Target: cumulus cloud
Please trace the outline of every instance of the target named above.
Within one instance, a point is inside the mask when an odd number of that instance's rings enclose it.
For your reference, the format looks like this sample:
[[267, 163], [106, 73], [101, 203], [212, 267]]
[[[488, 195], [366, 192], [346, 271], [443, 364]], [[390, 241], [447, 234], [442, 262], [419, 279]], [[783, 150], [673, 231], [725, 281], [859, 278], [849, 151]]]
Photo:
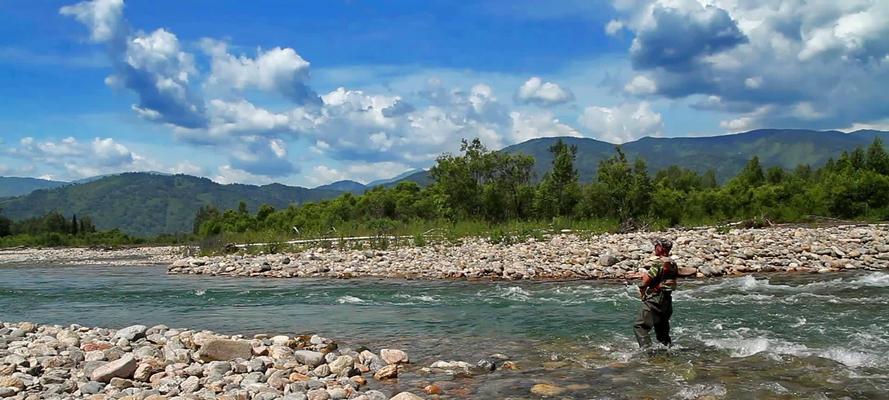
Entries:
[[671, 70], [688, 68], [689, 64], [697, 61], [702, 57], [718, 53], [748, 41], [735, 22], [726, 11], [718, 7], [701, 5], [694, 1], [684, 1], [682, 6], [677, 8], [656, 4], [652, 6], [650, 16], [638, 28], [630, 50], [631, 59], [634, 65], [640, 68], [650, 68], [659, 67]]
[[71, 16], [89, 28], [91, 40], [95, 42], [104, 42], [112, 40], [120, 36], [121, 31], [125, 29], [123, 22], [122, 15], [124, 5], [123, 0], [95, 0], [97, 1], [85, 2], [63, 7], [59, 10], [62, 15]]
[[198, 128], [206, 126], [203, 101], [191, 91], [190, 80], [197, 72], [192, 55], [182, 50], [177, 37], [166, 29], [158, 29], [148, 34], [142, 33], [131, 34], [129, 26], [123, 16], [123, 0], [95, 0], [82, 2], [71, 6], [61, 7], [60, 13], [74, 18], [89, 28], [91, 41], [107, 44], [115, 72], [106, 79], [106, 84], [128, 88], [138, 95], [139, 102], [131, 107], [139, 116], [151, 120], [188, 128]]
[[650, 78], [643, 75], [636, 75], [630, 82], [625, 85], [624, 90], [629, 93], [635, 95], [647, 95], [651, 94], [656, 93], [657, 89], [656, 82]]
[[[203, 169], [187, 161], [181, 162], [174, 165], [167, 165], [153, 158], [133, 152], [125, 145], [112, 138], [95, 137], [91, 140], [82, 140], [72, 137], [66, 137], [61, 139], [22, 137], [17, 144], [0, 151], [0, 157], [5, 156], [28, 161], [27, 170], [28, 175], [41, 174], [63, 180], [73, 180], [107, 174], [135, 171], [154, 171], [168, 173], [183, 173], [195, 175], [203, 175]], [[26, 171], [18, 167], [17, 171]]]
[[566, 103], [573, 100], [574, 96], [571, 91], [551, 82], [543, 82], [541, 78], [537, 77], [531, 77], [517, 90], [516, 99], [521, 102], [534, 104], [542, 106], [549, 106]]
[[512, 127], [511, 138], [513, 142], [520, 142], [541, 137], [550, 137], [571, 136], [578, 137], [582, 136], [576, 129], [561, 122], [551, 112], [529, 113], [514, 112], [509, 113], [512, 120]]
[[579, 118], [579, 122], [593, 134], [596, 138], [616, 144], [625, 143], [646, 136], [658, 136], [663, 128], [663, 122], [660, 114], [652, 110], [647, 102], [634, 103], [627, 103], [614, 107], [602, 107], [594, 106], [585, 108], [583, 113]]
[[310, 63], [304, 59], [292, 49], [277, 47], [266, 51], [258, 50], [256, 58], [250, 58], [243, 55], [237, 57], [229, 53], [225, 43], [206, 38], [202, 42], [202, 47], [211, 57], [211, 73], [207, 80], [208, 84], [239, 91], [252, 88], [280, 94], [299, 104], [320, 104], [317, 94], [306, 85], [309, 73]]
[[[718, 103], [709, 102], [708, 109], [736, 114], [721, 125], [732, 130], [744, 127], [783, 126], [821, 128], [840, 128], [879, 120], [889, 113], [889, 25], [889, 3], [875, 0], [788, 2], [743, 2], [732, 0], [620, 0], [613, 2], [634, 38], [629, 51], [634, 68], [656, 83], [652, 94], [673, 98], [702, 95], [721, 99]], [[635, 78], [624, 87], [628, 93], [641, 94], [640, 86]]]
[[269, 177], [280, 177], [290, 175], [300, 170], [287, 158], [287, 150], [286, 145], [281, 139], [269, 139], [261, 137], [252, 136], [242, 138], [243, 145], [237, 148], [232, 152], [231, 167], [254, 175], [259, 175]]

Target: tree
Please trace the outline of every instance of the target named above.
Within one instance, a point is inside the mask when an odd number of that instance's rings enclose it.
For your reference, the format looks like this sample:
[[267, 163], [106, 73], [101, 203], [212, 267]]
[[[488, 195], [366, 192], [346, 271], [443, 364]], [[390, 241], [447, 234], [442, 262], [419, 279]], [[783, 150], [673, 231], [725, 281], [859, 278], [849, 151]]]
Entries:
[[866, 158], [866, 168], [877, 173], [885, 175], [889, 175], [889, 155], [886, 151], [881, 139], [877, 137], [868, 148]]
[[563, 216], [571, 215], [580, 198], [580, 190], [577, 172], [574, 166], [577, 150], [577, 146], [568, 146], [560, 139], [548, 149], [553, 156], [552, 169], [543, 179], [538, 189], [537, 201], [539, 210], [543, 210], [545, 217], [554, 215]]
[[616, 217], [621, 223], [631, 218], [639, 218], [649, 213], [651, 202], [652, 183], [647, 174], [647, 168], [644, 160], [638, 159], [631, 168], [623, 150], [619, 146], [615, 148], [616, 154], [610, 158], [600, 162], [597, 174], [597, 181], [603, 185], [606, 192], [605, 196], [611, 216]]
[[2, 209], [0, 209], [0, 237], [9, 236], [12, 232], [11, 233], [12, 222], [9, 218], [5, 217], [2, 213]]
[[72, 217], [70, 229], [70, 234], [76, 236], [78, 233], [78, 228], [79, 228], [77, 219], [76, 214], [73, 214]]
[[754, 156], [739, 173], [735, 178], [741, 185], [748, 187], [756, 187], [762, 185], [766, 179], [762, 169], [758, 156]]

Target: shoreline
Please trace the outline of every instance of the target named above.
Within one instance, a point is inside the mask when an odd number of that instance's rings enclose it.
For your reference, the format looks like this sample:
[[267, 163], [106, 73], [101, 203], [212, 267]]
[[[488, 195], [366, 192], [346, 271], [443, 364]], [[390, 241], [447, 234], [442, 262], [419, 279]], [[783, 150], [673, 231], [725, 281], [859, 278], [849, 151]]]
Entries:
[[100, 265], [133, 266], [134, 262], [140, 265], [166, 265], [182, 257], [188, 247], [180, 246], [140, 246], [108, 249], [92, 247], [42, 248], [28, 248], [24, 247], [0, 249], [0, 267], [7, 265], [44, 263], [58, 265]]
[[168, 274], [239, 277], [348, 279], [352, 278], [493, 281], [533, 281], [622, 280], [633, 278], [655, 261], [651, 255], [649, 237], [663, 236], [674, 240], [673, 256], [687, 278], [737, 276], [759, 273], [817, 273], [853, 270], [889, 270], [889, 224], [857, 225], [814, 227], [791, 226], [721, 231], [715, 227], [648, 233], [606, 234], [587, 236], [572, 234], [556, 234], [539, 241], [533, 239], [515, 244], [492, 244], [481, 238], [466, 238], [459, 244], [432, 243], [419, 247], [408, 246], [384, 250], [362, 249], [313, 248], [298, 252], [253, 255], [237, 254], [203, 257], [185, 257], [189, 248], [183, 246], [137, 247], [117, 249], [75, 248], [22, 248], [0, 249], [0, 266], [39, 264], [62, 265], [149, 266], [166, 266]]
[[586, 237], [573, 234], [558, 234], [539, 241], [532, 239], [518, 244], [496, 245], [479, 238], [466, 239], [459, 245], [432, 244], [420, 247], [408, 247], [386, 250], [310, 249], [302, 252], [261, 255], [234, 254], [221, 256], [180, 258], [168, 266], [168, 274], [241, 277], [288, 278], [369, 278], [392, 279], [528, 281], [588, 280], [592, 279], [615, 280], [634, 278], [656, 262], [651, 253], [650, 237], [665, 236], [674, 241], [673, 255], [683, 275], [696, 278], [745, 275], [759, 273], [821, 273], [854, 270], [889, 270], [889, 224], [868, 225], [843, 225], [824, 227], [777, 227], [758, 229], [735, 229], [724, 231], [714, 228], [647, 233], [605, 234]]
[[[36, 400], [46, 398], [75, 398], [104, 399], [114, 398], [162, 400], [170, 398], [267, 399], [306, 400], [349, 399], [362, 400], [414, 400], [423, 398], [403, 390], [407, 385], [416, 393], [440, 394], [442, 390], [429, 379], [435, 374], [478, 374], [511, 367], [507, 356], [493, 355], [484, 359], [477, 365], [455, 361], [438, 361], [426, 368], [414, 363], [407, 352], [397, 349], [381, 349], [375, 352], [360, 346], [353, 349], [318, 335], [225, 335], [207, 331], [172, 329], [164, 325], [153, 326], [137, 325], [116, 329], [36, 324], [29, 322], [0, 322], [0, 398]], [[400, 375], [430, 384], [419, 387], [397, 382]]]

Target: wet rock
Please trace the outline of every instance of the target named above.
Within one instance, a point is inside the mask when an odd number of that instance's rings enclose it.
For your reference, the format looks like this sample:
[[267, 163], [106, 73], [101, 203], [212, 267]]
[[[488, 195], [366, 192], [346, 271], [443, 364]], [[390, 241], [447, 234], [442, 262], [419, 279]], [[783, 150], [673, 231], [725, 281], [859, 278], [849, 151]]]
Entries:
[[560, 395], [566, 391], [564, 388], [552, 384], [544, 383], [536, 384], [530, 389], [531, 393], [539, 396], [548, 397], [554, 397]]
[[406, 352], [396, 349], [382, 349], [380, 355], [383, 361], [384, 361], [388, 364], [404, 364], [409, 363], [409, 358]]
[[384, 380], [395, 379], [398, 375], [398, 368], [397, 364], [390, 364], [380, 369], [374, 374], [374, 378], [381, 381]]

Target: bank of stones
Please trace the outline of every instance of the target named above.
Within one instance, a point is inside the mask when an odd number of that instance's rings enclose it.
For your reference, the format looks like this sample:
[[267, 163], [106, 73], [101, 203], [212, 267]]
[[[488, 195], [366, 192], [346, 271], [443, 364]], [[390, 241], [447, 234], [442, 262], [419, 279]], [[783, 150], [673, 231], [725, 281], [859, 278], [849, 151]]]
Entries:
[[285, 278], [314, 277], [338, 278], [367, 277], [434, 279], [555, 279], [628, 278], [648, 267], [652, 261], [650, 239], [656, 235], [668, 237], [675, 242], [673, 256], [688, 275], [703, 277], [768, 272], [825, 272], [862, 269], [889, 269], [889, 224], [821, 227], [778, 227], [762, 229], [733, 229], [726, 232], [716, 228], [689, 230], [673, 230], [661, 233], [607, 234], [589, 237], [570, 234], [555, 235], [543, 240], [532, 240], [510, 245], [494, 244], [482, 239], [467, 239], [458, 245], [442, 244], [381, 250], [347, 250], [319, 248], [298, 253], [251, 256], [237, 255], [181, 258], [167, 268], [170, 274], [186, 274]]
[[94, 265], [132, 266], [141, 265], [168, 265], [181, 257], [189, 250], [185, 247], [173, 246], [158, 246], [156, 247], [140, 247], [106, 248], [97, 247], [85, 248], [12, 248], [0, 249], [0, 266], [13, 264]]
[[391, 385], [383, 385], [382, 391], [367, 389], [377, 380], [395, 379], [409, 361], [407, 354], [399, 350], [382, 350], [381, 354], [365, 349], [341, 348], [332, 340], [316, 336], [279, 336], [257, 335], [252, 338], [219, 335], [211, 332], [173, 329], [161, 325], [151, 327], [136, 325], [119, 330], [70, 326], [39, 325], [31, 323], [0, 323], [0, 397], [19, 400], [54, 399], [119, 399], [136, 400], [199, 399], [322, 400], [333, 399], [384, 400], [392, 398], [418, 398], [412, 394], [395, 393]]

